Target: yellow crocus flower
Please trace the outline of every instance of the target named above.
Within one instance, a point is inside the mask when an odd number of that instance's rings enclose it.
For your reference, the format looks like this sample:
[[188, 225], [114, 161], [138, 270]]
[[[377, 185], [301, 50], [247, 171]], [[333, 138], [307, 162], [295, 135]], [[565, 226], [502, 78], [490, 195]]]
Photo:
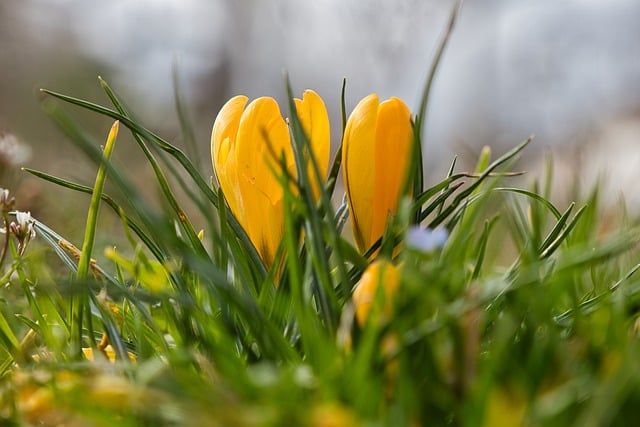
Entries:
[[[212, 160], [215, 174], [231, 210], [248, 235], [267, 267], [272, 265], [283, 234], [284, 224], [283, 198], [284, 191], [277, 176], [281, 159], [285, 161], [288, 174], [297, 178], [296, 168], [289, 130], [276, 101], [270, 97], [257, 98], [249, 104], [246, 96], [240, 95], [232, 98], [223, 106], [214, 123], [211, 140]], [[312, 151], [323, 179], [328, 170], [330, 142], [328, 115], [323, 101], [314, 91], [306, 90], [302, 99], [295, 99], [296, 111], [312, 147]], [[319, 185], [310, 171], [313, 194], [318, 197]], [[307, 169], [310, 170], [310, 160]]]
[[398, 267], [389, 261], [381, 259], [375, 261], [368, 266], [354, 288], [352, 297], [355, 308], [355, 314], [358, 322], [362, 327], [369, 317], [372, 306], [376, 301], [376, 297], [379, 285], [383, 285], [383, 297], [384, 305], [373, 312], [378, 314], [380, 321], [385, 321], [390, 317], [393, 306], [393, 299], [398, 289], [400, 281], [400, 273]]
[[371, 94], [359, 102], [348, 119], [343, 139], [343, 150], [342, 155], [343, 175], [349, 206], [352, 228], [356, 245], [361, 252], [366, 252], [383, 234], [389, 215], [395, 215], [410, 162], [413, 134], [410, 110], [401, 99], [393, 97], [380, 104], [377, 94]]

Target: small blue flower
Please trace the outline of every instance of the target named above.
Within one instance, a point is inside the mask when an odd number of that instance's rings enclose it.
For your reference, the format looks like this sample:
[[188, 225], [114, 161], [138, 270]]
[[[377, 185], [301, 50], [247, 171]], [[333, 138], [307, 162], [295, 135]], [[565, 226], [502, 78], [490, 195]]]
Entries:
[[443, 227], [438, 227], [434, 229], [426, 228], [422, 228], [419, 226], [413, 226], [407, 231], [406, 242], [407, 247], [426, 253], [434, 250], [443, 247], [448, 237], [448, 231]]

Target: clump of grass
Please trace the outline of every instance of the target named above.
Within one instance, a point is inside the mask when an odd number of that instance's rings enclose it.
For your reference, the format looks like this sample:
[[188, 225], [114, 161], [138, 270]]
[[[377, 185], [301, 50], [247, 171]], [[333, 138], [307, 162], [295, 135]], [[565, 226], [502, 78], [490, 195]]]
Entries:
[[[225, 197], [180, 149], [138, 123], [117, 93], [101, 78], [110, 107], [46, 90], [45, 110], [99, 169], [94, 187], [26, 168], [31, 174], [91, 198], [84, 240], [75, 245], [41, 222], [14, 211], [8, 193], [0, 191], [3, 222], [0, 309], [0, 419], [6, 425], [221, 425], [228, 426], [309, 425], [591, 425], [628, 424], [637, 418], [640, 400], [637, 312], [640, 283], [636, 277], [638, 229], [622, 221], [602, 236], [597, 190], [584, 201], [558, 208], [549, 199], [549, 182], [533, 183], [530, 189], [510, 186], [511, 167], [532, 138], [493, 160], [490, 149], [484, 150], [473, 172], [457, 172], [454, 161], [446, 177], [433, 185], [423, 183], [420, 136], [434, 67], [415, 121], [414, 156], [404, 197], [381, 238], [363, 255], [342, 233], [349, 209], [330, 204], [341, 165], [338, 153], [319, 198], [312, 197], [308, 173], [280, 176], [284, 192], [284, 236], [274, 264], [266, 265], [225, 202]], [[131, 180], [134, 172], [121, 169], [108, 158], [118, 133], [112, 129], [104, 153], [61, 106], [60, 101], [112, 118], [131, 134], [156, 175], [154, 185], [164, 202], [151, 208]], [[394, 299], [389, 300], [382, 288], [374, 292], [369, 320], [359, 321], [351, 293], [374, 257], [384, 257], [399, 269]], [[103, 248], [105, 263], [92, 259], [100, 204], [106, 205], [119, 219], [129, 248]], [[42, 269], [35, 254], [25, 250], [33, 231], [56, 254], [67, 274], [54, 274]], [[302, 155], [309, 144], [289, 90], [289, 119], [295, 154]], [[186, 114], [178, 101], [179, 115], [187, 125]], [[111, 183], [109, 194], [103, 191], [105, 179]], [[387, 297], [390, 309], [378, 303]]]

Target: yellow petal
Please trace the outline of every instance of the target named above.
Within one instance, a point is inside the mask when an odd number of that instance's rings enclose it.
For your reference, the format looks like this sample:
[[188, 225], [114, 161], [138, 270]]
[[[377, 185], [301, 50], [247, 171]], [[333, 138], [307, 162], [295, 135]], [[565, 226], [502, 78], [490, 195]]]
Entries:
[[[352, 298], [356, 309], [356, 319], [361, 326], [364, 325], [368, 318], [373, 304], [382, 300], [385, 304], [381, 307], [375, 307], [378, 309], [374, 313], [381, 314], [380, 320], [384, 321], [390, 317], [393, 306], [393, 299], [398, 289], [400, 278], [399, 269], [389, 261], [383, 260], [378, 260], [369, 265], [356, 285], [354, 289]], [[383, 292], [382, 299], [377, 301], [377, 296], [379, 284], [383, 285]]]
[[[313, 155], [319, 170], [322, 180], [326, 177], [329, 162], [330, 146], [330, 127], [328, 114], [324, 102], [317, 93], [311, 90], [306, 90], [303, 94], [302, 100], [296, 98], [295, 101], [297, 114], [300, 120], [311, 146]], [[313, 173], [312, 164], [310, 159], [307, 164], [307, 168], [314, 196], [317, 200], [322, 183], [318, 183]]]
[[293, 152], [291, 147], [287, 125], [282, 117], [277, 103], [273, 98], [263, 97], [252, 101], [242, 115], [239, 126], [235, 152], [241, 189], [247, 184], [254, 185], [275, 203], [281, 198], [282, 190], [273, 171], [278, 170], [282, 155], [284, 157], [287, 165], [293, 163]]
[[[240, 120], [235, 149], [235, 163], [237, 168], [239, 193], [243, 201], [244, 217], [242, 224], [254, 245], [267, 265], [271, 265], [283, 233], [284, 214], [282, 205], [283, 189], [275, 174], [280, 170], [280, 160], [283, 156], [287, 165], [293, 164], [293, 155], [287, 125], [282, 117], [277, 103], [273, 98], [263, 97], [255, 100], [248, 105]], [[295, 168], [289, 172], [295, 176]]]
[[237, 133], [241, 117], [248, 100], [247, 96], [239, 95], [232, 98], [224, 104], [217, 116], [213, 125], [211, 142], [212, 146], [212, 156], [214, 167], [218, 165], [218, 155], [221, 141], [227, 138], [235, 140]]
[[235, 157], [230, 154], [234, 152], [238, 129], [241, 117], [248, 100], [246, 96], [241, 95], [232, 98], [223, 106], [215, 120], [212, 132], [211, 141], [211, 152], [214, 171], [217, 180], [233, 213], [239, 219], [243, 216], [237, 181], [237, 174], [235, 170]]
[[280, 199], [278, 203], [259, 213], [262, 217], [262, 222], [257, 244], [259, 252], [267, 266], [270, 267], [274, 264], [276, 254], [284, 233], [284, 200]]
[[383, 235], [389, 214], [396, 215], [398, 204], [409, 168], [413, 134], [411, 122], [411, 112], [402, 100], [393, 97], [379, 104], [377, 117], [375, 143], [375, 166], [373, 213], [373, 218], [371, 229], [370, 242], [372, 243]]
[[374, 186], [374, 175], [376, 128], [378, 105], [378, 98], [377, 94], [371, 94], [359, 102], [348, 119], [344, 134], [342, 158], [343, 177], [349, 205], [353, 234], [357, 245], [360, 251], [365, 252], [371, 245], [371, 230], [373, 218], [372, 213]]

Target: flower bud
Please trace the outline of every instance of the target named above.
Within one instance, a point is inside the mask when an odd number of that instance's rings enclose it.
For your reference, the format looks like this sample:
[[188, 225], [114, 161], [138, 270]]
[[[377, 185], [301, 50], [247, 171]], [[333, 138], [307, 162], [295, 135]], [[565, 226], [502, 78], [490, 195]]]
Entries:
[[[353, 292], [353, 300], [356, 311], [356, 319], [361, 326], [365, 324], [373, 307], [373, 313], [379, 315], [379, 320], [384, 322], [391, 316], [393, 305], [393, 299], [398, 289], [400, 280], [399, 269], [389, 261], [385, 260], [377, 260], [369, 265], [356, 285]], [[382, 285], [382, 295], [378, 296], [378, 290], [380, 285]], [[378, 301], [384, 304], [378, 306]]]
[[[258, 98], [247, 105], [247, 96], [236, 96], [228, 101], [222, 108], [214, 122], [211, 140], [212, 160], [215, 174], [230, 209], [249, 237], [267, 267], [272, 265], [284, 231], [284, 189], [278, 177], [283, 159], [289, 176], [298, 176], [288, 127], [274, 98], [266, 97]], [[309, 90], [304, 93], [302, 100], [295, 99], [296, 109], [303, 128], [309, 139], [312, 151], [321, 173], [324, 177], [328, 168], [330, 142], [328, 113], [322, 100], [315, 92]], [[313, 187], [313, 195], [319, 197], [319, 188]]]
[[364, 253], [382, 236], [389, 216], [396, 214], [399, 201], [409, 168], [413, 137], [413, 133], [410, 110], [402, 100], [394, 97], [380, 103], [377, 94], [372, 94], [361, 100], [350, 115], [344, 133], [342, 154], [343, 176], [348, 202], [354, 239], [359, 250]]

